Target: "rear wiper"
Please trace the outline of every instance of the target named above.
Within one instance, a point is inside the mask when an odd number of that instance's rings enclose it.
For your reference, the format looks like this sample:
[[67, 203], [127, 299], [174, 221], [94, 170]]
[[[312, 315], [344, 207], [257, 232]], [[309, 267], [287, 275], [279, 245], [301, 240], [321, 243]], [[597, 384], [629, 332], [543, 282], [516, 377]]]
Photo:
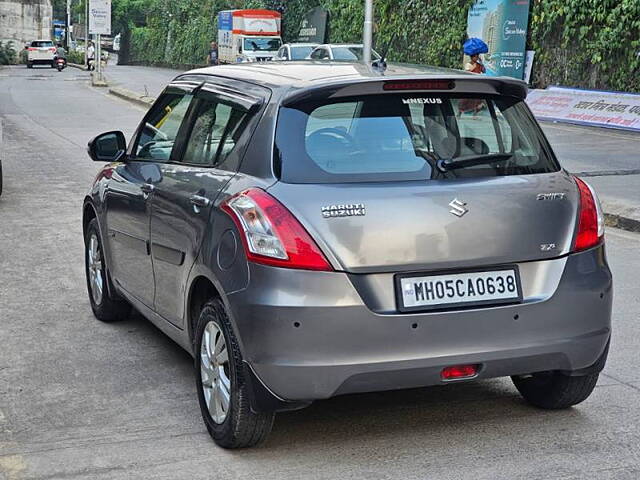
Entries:
[[488, 164], [496, 162], [508, 160], [512, 158], [512, 154], [500, 153], [495, 153], [493, 154], [484, 154], [472, 155], [447, 159], [442, 159], [438, 160], [437, 165], [438, 169], [442, 172], [453, 170], [469, 166]]

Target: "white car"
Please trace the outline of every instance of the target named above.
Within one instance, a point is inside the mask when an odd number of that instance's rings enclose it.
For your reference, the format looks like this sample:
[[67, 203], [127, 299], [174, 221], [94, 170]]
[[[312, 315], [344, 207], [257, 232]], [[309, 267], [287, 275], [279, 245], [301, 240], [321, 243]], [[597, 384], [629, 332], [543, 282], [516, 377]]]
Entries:
[[27, 50], [27, 68], [31, 68], [35, 65], [40, 64], [45, 64], [55, 68], [55, 63], [54, 59], [57, 50], [54, 44], [51, 40], [34, 40], [24, 48]]
[[307, 59], [312, 52], [318, 45], [317, 43], [287, 43], [280, 48], [274, 60], [282, 61], [297, 60], [302, 60]]
[[[360, 61], [363, 57], [363, 44], [322, 44], [324, 45], [319, 45], [309, 54], [308, 59], [317, 60]], [[372, 60], [378, 60], [382, 57], [376, 52], [372, 50]]]

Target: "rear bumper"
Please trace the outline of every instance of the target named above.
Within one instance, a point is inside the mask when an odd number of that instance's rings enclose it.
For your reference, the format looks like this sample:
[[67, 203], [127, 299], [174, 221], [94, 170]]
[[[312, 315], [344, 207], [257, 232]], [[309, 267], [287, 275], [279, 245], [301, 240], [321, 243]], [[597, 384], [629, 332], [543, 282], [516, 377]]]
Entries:
[[[343, 273], [306, 272], [251, 265], [251, 281], [249, 287], [228, 297], [244, 357], [264, 386], [281, 399], [295, 401], [322, 399], [341, 394], [417, 387], [444, 383], [439, 376], [443, 367], [460, 364], [481, 364], [477, 379], [555, 370], [583, 374], [602, 368], [611, 329], [612, 279], [604, 254], [604, 246], [561, 259], [538, 262], [545, 267], [536, 269], [539, 278], [523, 276], [524, 304], [433, 313], [376, 313], [362, 300], [372, 293], [366, 292], [360, 282]], [[383, 288], [393, 289], [393, 275], [380, 282]], [[524, 285], [525, 281], [543, 285], [537, 295], [535, 285]], [[557, 270], [557, 279], [549, 278]]]

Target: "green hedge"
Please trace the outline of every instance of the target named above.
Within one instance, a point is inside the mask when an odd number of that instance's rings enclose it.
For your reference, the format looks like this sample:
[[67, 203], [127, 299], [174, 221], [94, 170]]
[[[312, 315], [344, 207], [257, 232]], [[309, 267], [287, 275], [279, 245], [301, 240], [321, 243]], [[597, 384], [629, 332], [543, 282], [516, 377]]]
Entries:
[[[528, 44], [527, 48], [536, 50], [533, 77], [533, 85], [541, 87], [551, 84], [631, 91], [640, 91], [640, 0], [532, 0]], [[115, 10], [120, 12], [120, 29], [130, 30], [130, 61], [166, 65], [195, 65], [205, 63], [210, 41], [216, 38], [216, 15], [219, 10], [234, 8], [273, 8], [277, 5], [286, 5], [283, 25], [285, 42], [295, 39], [303, 14], [313, 7], [322, 6], [331, 13], [330, 34], [332, 42], [361, 42], [364, 0], [130, 0], [114, 0]], [[381, 51], [396, 35], [389, 51], [389, 60], [460, 68], [462, 61], [461, 47], [466, 35], [467, 12], [472, 0], [375, 0], [376, 33], [375, 38], [376, 47]], [[143, 18], [135, 26], [128, 18]]]

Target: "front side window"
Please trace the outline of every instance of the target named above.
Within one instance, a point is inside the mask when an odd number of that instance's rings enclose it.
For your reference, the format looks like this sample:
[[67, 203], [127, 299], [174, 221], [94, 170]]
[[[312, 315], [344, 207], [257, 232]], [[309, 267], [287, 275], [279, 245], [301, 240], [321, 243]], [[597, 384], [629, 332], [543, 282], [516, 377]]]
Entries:
[[[363, 58], [363, 48], [357, 46], [353, 47], [332, 47], [333, 57], [334, 60], [357, 61], [361, 61]], [[372, 51], [372, 59], [375, 60], [379, 59], [380, 57], [376, 52]]]
[[326, 50], [322, 48], [318, 49], [314, 50], [311, 55], [312, 60], [313, 59], [323, 59], [328, 58], [328, 54]]
[[262, 51], [276, 51], [280, 48], [281, 44], [281, 40], [277, 38], [244, 38], [244, 51], [253, 51], [257, 52]]
[[194, 123], [188, 138], [187, 147], [183, 159], [184, 163], [208, 166], [215, 166], [221, 164], [234, 149], [238, 139], [242, 132], [246, 114], [244, 110], [221, 102], [214, 98], [200, 100], [198, 105]]
[[309, 46], [305, 46], [307, 47], [291, 47], [291, 59], [294, 60], [301, 60], [305, 59], [309, 56], [313, 49], [313, 47]]
[[162, 96], [145, 119], [144, 124], [139, 135], [134, 151], [137, 158], [143, 160], [158, 161], [165, 162], [170, 160], [172, 151], [179, 131], [192, 99], [192, 95], [183, 93], [167, 93]]
[[385, 94], [329, 101], [320, 99], [281, 108], [276, 133], [277, 159], [283, 181], [294, 183], [321, 183], [420, 180], [486, 176], [519, 175], [557, 171], [559, 167], [549, 150], [540, 130], [521, 101], [508, 98], [427, 94]]

